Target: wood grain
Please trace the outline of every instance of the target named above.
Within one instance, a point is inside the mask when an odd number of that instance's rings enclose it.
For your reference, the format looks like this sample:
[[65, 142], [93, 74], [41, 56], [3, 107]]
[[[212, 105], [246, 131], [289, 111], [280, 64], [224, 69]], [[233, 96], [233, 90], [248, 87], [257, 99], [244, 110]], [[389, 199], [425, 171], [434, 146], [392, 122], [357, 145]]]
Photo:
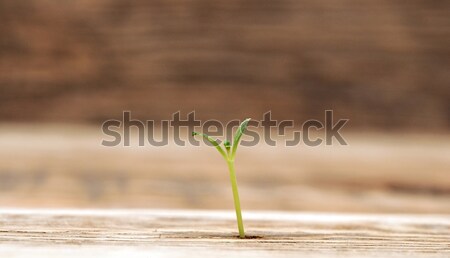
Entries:
[[450, 253], [450, 217], [434, 215], [369, 215], [322, 213], [250, 212], [244, 212], [244, 219], [247, 233], [252, 239], [237, 239], [234, 212], [178, 210], [34, 210], [1, 209], [0, 214], [0, 256], [5, 257], [60, 257], [94, 257], [100, 255], [104, 257], [114, 257], [126, 254], [131, 257], [175, 257], [210, 256], [221, 257], [241, 255], [247, 257], [331, 257], [335, 256], [358, 257], [448, 257]]

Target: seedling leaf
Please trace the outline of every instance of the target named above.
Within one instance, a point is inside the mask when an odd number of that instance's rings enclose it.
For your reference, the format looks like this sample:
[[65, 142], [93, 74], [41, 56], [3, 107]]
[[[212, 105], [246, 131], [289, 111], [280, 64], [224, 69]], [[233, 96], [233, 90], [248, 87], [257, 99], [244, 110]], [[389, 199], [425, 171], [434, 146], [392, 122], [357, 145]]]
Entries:
[[248, 118], [242, 122], [236, 131], [232, 147], [231, 158], [234, 159], [239, 142], [243, 134], [247, 127], [249, 122], [252, 119]]
[[216, 140], [205, 134], [196, 132], [192, 132], [192, 136], [196, 136], [197, 135], [201, 136], [209, 141], [219, 152], [225, 159], [227, 159], [227, 155], [220, 145]]

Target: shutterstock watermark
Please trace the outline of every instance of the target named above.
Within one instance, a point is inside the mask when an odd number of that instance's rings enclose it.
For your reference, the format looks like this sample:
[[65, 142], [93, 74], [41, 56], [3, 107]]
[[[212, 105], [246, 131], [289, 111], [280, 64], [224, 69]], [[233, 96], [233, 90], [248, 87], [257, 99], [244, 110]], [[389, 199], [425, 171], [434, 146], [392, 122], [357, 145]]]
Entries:
[[[147, 144], [154, 146], [165, 146], [169, 144], [169, 139], [179, 146], [185, 146], [188, 144], [194, 146], [201, 146], [200, 140], [191, 136], [193, 131], [201, 132], [217, 139], [219, 143], [222, 143], [221, 139], [230, 141], [235, 130], [240, 124], [241, 120], [232, 120], [225, 124], [217, 120], [212, 119], [204, 121], [197, 120], [195, 117], [195, 111], [188, 113], [183, 120], [179, 111], [172, 114], [171, 120], [162, 120], [158, 122], [151, 120], [144, 121], [132, 119], [130, 111], [123, 111], [122, 120], [107, 120], [102, 125], [102, 130], [104, 137], [101, 144], [108, 147], [119, 146], [131, 146], [131, 128], [137, 129], [138, 146], [144, 146]], [[280, 144], [287, 146], [295, 146], [303, 144], [307, 146], [331, 145], [336, 143], [340, 145], [349, 145], [341, 134], [340, 130], [346, 125], [349, 119], [340, 119], [334, 121], [332, 110], [324, 110], [324, 122], [315, 119], [311, 119], [304, 122], [301, 125], [295, 124], [294, 120], [274, 120], [270, 111], [263, 114], [261, 120], [251, 119], [240, 145], [247, 146], [254, 146], [263, 141], [266, 145], [273, 146]], [[204, 144], [212, 145], [207, 140], [203, 139]]]

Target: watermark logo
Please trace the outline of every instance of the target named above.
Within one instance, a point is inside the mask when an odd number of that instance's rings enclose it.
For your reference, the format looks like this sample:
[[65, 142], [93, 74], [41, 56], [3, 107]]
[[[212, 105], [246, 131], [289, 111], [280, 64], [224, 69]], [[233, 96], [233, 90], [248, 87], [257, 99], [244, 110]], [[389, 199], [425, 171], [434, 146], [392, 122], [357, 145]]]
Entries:
[[[144, 146], [147, 144], [154, 146], [165, 146], [169, 144], [169, 138], [178, 146], [185, 146], [189, 144], [193, 146], [200, 146], [201, 141], [191, 136], [194, 131], [202, 132], [212, 137], [217, 138], [219, 143], [222, 143], [221, 139], [230, 141], [234, 131], [240, 124], [241, 120], [232, 120], [225, 124], [217, 120], [212, 119], [204, 121], [196, 119], [194, 110], [187, 114], [185, 119], [182, 119], [180, 111], [173, 113], [170, 120], [164, 120], [157, 122], [153, 120], [146, 120], [145, 122], [131, 118], [131, 111], [123, 111], [122, 120], [117, 120], [111, 119], [104, 122], [101, 127], [104, 136], [101, 144], [108, 147], [119, 146], [131, 146], [131, 128], [137, 129], [138, 146]], [[273, 146], [280, 144], [287, 146], [295, 146], [303, 144], [307, 146], [318, 146], [322, 144], [329, 145], [336, 143], [340, 145], [349, 145], [341, 134], [340, 130], [346, 125], [349, 119], [340, 119], [334, 121], [332, 110], [324, 110], [324, 122], [314, 119], [307, 120], [300, 126], [295, 124], [294, 120], [283, 120], [279, 121], [272, 118], [272, 113], [269, 111], [263, 114], [261, 120], [250, 120], [247, 129], [244, 134], [246, 136], [241, 143], [244, 146], [254, 146], [263, 141], [266, 145]], [[210, 145], [209, 142], [203, 139], [204, 143]]]

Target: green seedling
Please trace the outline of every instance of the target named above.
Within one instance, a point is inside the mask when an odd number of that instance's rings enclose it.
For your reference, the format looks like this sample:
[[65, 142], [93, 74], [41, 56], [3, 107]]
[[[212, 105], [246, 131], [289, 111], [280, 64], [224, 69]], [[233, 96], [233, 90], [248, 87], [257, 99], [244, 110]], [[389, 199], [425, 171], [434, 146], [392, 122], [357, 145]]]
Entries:
[[224, 141], [223, 145], [225, 149], [222, 148], [220, 144], [216, 140], [205, 134], [201, 133], [193, 132], [192, 134], [193, 136], [198, 135], [203, 137], [206, 139], [216, 148], [227, 163], [229, 171], [232, 188], [233, 195], [239, 233], [240, 238], [245, 238], [244, 226], [243, 223], [240, 205], [240, 201], [239, 196], [236, 175], [234, 165], [237, 148], [239, 144], [241, 138], [248, 125], [250, 118], [246, 118], [240, 125], [235, 134], [234, 139], [232, 144], [228, 141]]

